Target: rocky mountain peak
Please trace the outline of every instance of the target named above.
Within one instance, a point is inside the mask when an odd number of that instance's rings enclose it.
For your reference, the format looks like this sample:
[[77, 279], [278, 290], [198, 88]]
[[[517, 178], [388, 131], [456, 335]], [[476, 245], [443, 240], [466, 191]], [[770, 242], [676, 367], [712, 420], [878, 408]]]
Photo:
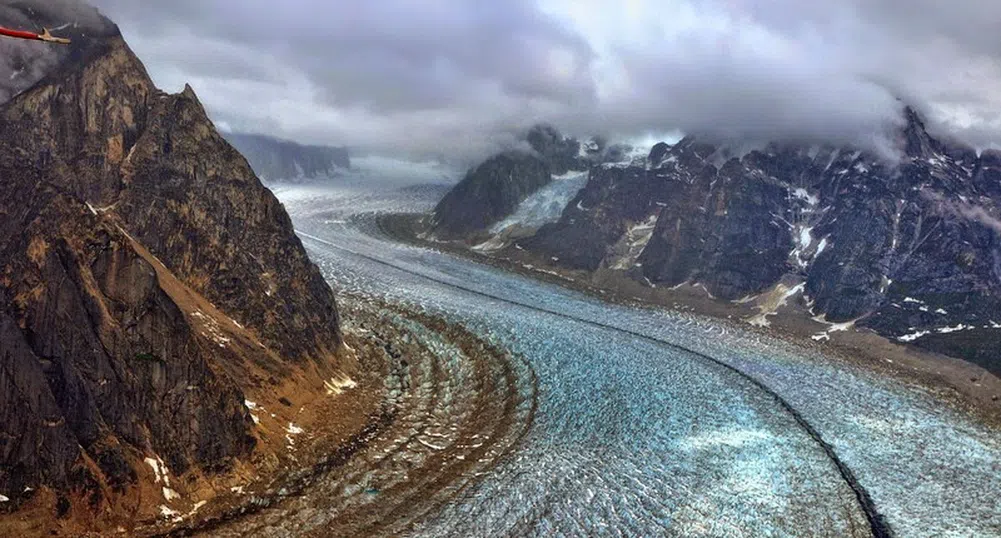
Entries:
[[0, 107], [0, 216], [6, 225], [0, 232], [0, 425], [0, 492], [8, 500], [0, 509], [10, 510], [29, 502], [36, 491], [48, 487], [68, 507], [70, 497], [100, 512], [140, 490], [147, 458], [163, 462], [175, 475], [229, 470], [253, 450], [258, 439], [243, 391], [298, 374], [312, 379], [336, 368], [341, 341], [334, 295], [305, 253], [280, 202], [256, 178], [246, 160], [218, 134], [190, 85], [174, 96], [159, 91], [114, 26], [99, 17], [101, 33], [77, 19], [78, 2], [4, 5], [0, 15], [24, 17], [0, 23], [32, 27], [70, 23], [59, 32], [73, 34], [73, 44], [57, 56], [43, 48], [33, 57], [37, 78]]
[[903, 148], [905, 155], [911, 158], [927, 158], [937, 153], [942, 152], [941, 144], [931, 136], [928, 132], [924, 121], [915, 109], [910, 106], [906, 106], [903, 113], [906, 123], [902, 133], [904, 143]]
[[[735, 301], [770, 295], [780, 284], [784, 290], [796, 289], [805, 308], [819, 319], [871, 328], [888, 337], [965, 358], [999, 372], [997, 337], [1001, 295], [1001, 153], [987, 150], [978, 156], [973, 148], [931, 134], [917, 110], [907, 106], [896, 138], [903, 157], [896, 163], [862, 147], [788, 141], [753, 145], [711, 144], [696, 136], [687, 136], [673, 145], [658, 143], [641, 163], [609, 163], [591, 167], [587, 184], [565, 206], [560, 218], [516, 239], [518, 247], [565, 268], [605, 275], [610, 271], [657, 289], [696, 283], [715, 299]], [[474, 237], [497, 251], [505, 247], [505, 237]], [[441, 205], [436, 218], [449, 218]]]

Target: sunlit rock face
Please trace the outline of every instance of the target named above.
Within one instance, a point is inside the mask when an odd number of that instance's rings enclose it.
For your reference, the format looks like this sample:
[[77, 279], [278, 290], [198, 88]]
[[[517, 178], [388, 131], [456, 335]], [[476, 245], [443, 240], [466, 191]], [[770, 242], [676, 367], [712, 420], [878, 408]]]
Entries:
[[302, 183], [329, 180], [340, 176], [352, 167], [347, 148], [305, 145], [256, 134], [228, 133], [223, 136], [247, 158], [255, 173], [265, 182]]
[[999, 373], [997, 334], [1001, 319], [1001, 188], [1001, 156], [990, 150], [979, 155], [972, 149], [930, 136], [919, 116], [907, 108], [905, 128], [898, 133], [898, 163], [857, 148], [775, 142], [752, 151], [738, 151], [689, 137], [674, 145], [656, 144], [645, 159], [591, 166], [587, 185], [565, 206], [560, 219], [517, 241], [517, 245], [567, 268], [591, 271], [610, 268], [652, 286], [672, 287], [683, 283], [702, 284], [713, 297], [732, 301], [766, 292], [790, 274], [805, 282], [803, 301], [815, 314], [835, 323], [854, 320], [889, 337], [968, 359]]
[[71, 2], [9, 4], [0, 9], [0, 24], [32, 28], [51, 26], [74, 41], [60, 53], [39, 42], [27, 61], [43, 76], [0, 107], [0, 303], [0, 492], [14, 508], [44, 485], [61, 492], [74, 488], [94, 506], [135, 484], [144, 455], [155, 453], [175, 474], [192, 469], [210, 472], [229, 468], [254, 447], [253, 424], [242, 394], [251, 366], [268, 369], [277, 380], [297, 365], [330, 363], [341, 342], [334, 296], [306, 255], [280, 202], [259, 182], [243, 157], [218, 135], [190, 86], [176, 96], [159, 92], [111, 22], [97, 17], [93, 9]]

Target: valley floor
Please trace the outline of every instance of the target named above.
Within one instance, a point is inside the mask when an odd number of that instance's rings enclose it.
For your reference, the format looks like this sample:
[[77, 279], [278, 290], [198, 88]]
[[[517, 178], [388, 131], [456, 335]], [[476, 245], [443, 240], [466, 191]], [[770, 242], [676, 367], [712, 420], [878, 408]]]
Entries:
[[[669, 309], [639, 305], [626, 289], [613, 293], [566, 280], [575, 276], [540, 273], [513, 263], [503, 267], [399, 240], [399, 230], [387, 235], [387, 215], [425, 212], [441, 194], [440, 189], [367, 185], [277, 189], [309, 253], [339, 295], [350, 347], [387, 365], [337, 398], [355, 398], [370, 389], [375, 408], [387, 411], [389, 418], [346, 452], [333, 447], [309, 472], [289, 473], [294, 480], [270, 484], [237, 508], [215, 512], [207, 505], [188, 530], [207, 536], [349, 536], [372, 535], [443, 536], [1001, 536], [1001, 500], [983, 492], [1001, 490], [1001, 435], [981, 397], [937, 383], [943, 374], [911, 369], [902, 357], [874, 348], [867, 355], [807, 338], [784, 337], [748, 325], [734, 313], [677, 298]], [[315, 417], [336, 424], [345, 408]]]
[[639, 307], [659, 308], [711, 317], [719, 323], [734, 323], [739, 330], [766, 334], [808, 348], [820, 349], [825, 354], [873, 370], [881, 375], [900, 377], [930, 387], [951, 389], [954, 402], [969, 409], [990, 423], [1001, 424], [1001, 378], [969, 362], [890, 341], [868, 330], [856, 330], [853, 323], [833, 324], [816, 318], [781, 294], [782, 288], [773, 293], [776, 297], [755, 303], [723, 301], [713, 298], [700, 285], [685, 285], [673, 288], [656, 288], [641, 284], [618, 271], [602, 270], [595, 274], [567, 269], [544, 258], [519, 249], [507, 249], [494, 254], [472, 249], [460, 241], [451, 242], [433, 241], [426, 238], [425, 214], [382, 214], [378, 220], [379, 231], [394, 240], [421, 247], [440, 251], [587, 294], [608, 302]]
[[[338, 292], [441, 317], [509, 355], [533, 375], [518, 376], [519, 394], [536, 387], [531, 421], [511, 454], [464, 478], [462, 490], [421, 517], [407, 520], [407, 536], [506, 536], [657, 535], [696, 536], [982, 536], [1001, 535], [1001, 501], [981, 493], [1001, 488], [1001, 436], [986, 410], [963, 393], [938, 383], [934, 376], [911, 372], [891, 355], [863, 356], [810, 339], [782, 338], [721, 313], [715, 318], [699, 315], [680, 302], [674, 310], [599, 299], [594, 295], [486, 265], [387, 236], [379, 222], [390, 214], [426, 212], [441, 195], [441, 188], [388, 186], [370, 183], [332, 187], [278, 189], [309, 253]], [[260, 528], [251, 535], [280, 536], [293, 530], [319, 536], [337, 532], [309, 521], [317, 513], [302, 511], [275, 529]], [[445, 441], [412, 447], [426, 456], [449, 444]]]

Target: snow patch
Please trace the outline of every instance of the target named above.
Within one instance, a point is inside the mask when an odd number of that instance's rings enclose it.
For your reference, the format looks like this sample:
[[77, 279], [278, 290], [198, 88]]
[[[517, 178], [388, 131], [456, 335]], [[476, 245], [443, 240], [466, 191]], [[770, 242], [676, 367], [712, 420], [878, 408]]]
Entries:
[[195, 503], [191, 510], [183, 517], [185, 518], [189, 518], [195, 514], [200, 508], [207, 504], [207, 501], [202, 500]]
[[829, 326], [826, 330], [810, 337], [815, 341], [829, 341], [832, 333], [841, 332], [847, 332], [853, 328], [858, 320], [851, 320], [846, 322], [838, 323], [831, 322], [826, 319], [826, 315], [812, 317], [812, 319], [817, 322]]
[[11, 500], [6, 496], [1, 494], [0, 494], [0, 503], [7, 502]]
[[215, 319], [207, 315], [199, 309], [191, 313], [192, 318], [196, 318], [202, 322], [203, 331], [200, 334], [216, 343], [219, 347], [224, 348], [232, 339], [224, 336], [219, 325]]
[[897, 340], [903, 342], [912, 342], [927, 335], [931, 333], [930, 331], [919, 331], [902, 336], [898, 337]]
[[289, 434], [294, 435], [298, 435], [304, 433], [304, 430], [293, 423], [289, 421], [289, 424], [286, 430]]
[[975, 329], [975, 327], [967, 325], [961, 323], [954, 327], [945, 327], [937, 329], [936, 332], [940, 334], [948, 334], [962, 331]]
[[159, 509], [162, 517], [166, 519], [171, 519], [180, 520], [180, 513], [172, 509], [165, 505], [160, 505]]
[[826, 247], [827, 249], [827, 237], [824, 237], [824, 238], [820, 240], [820, 244], [817, 245], [817, 253], [814, 254], [814, 258], [815, 257], [819, 256], [821, 252], [823, 252]]
[[809, 206], [815, 206], [819, 204], [819, 197], [810, 194], [806, 189], [802, 188], [798, 188], [793, 191], [793, 195], [797, 198], [806, 201]]
[[156, 455], [156, 458], [147, 457], [144, 459], [145, 463], [151, 467], [155, 475], [155, 483], [159, 483], [163, 482], [166, 486], [170, 486], [169, 470], [166, 465], [160, 457]]
[[337, 377], [332, 377], [330, 380], [324, 381], [324, 385], [327, 390], [327, 394], [328, 396], [341, 394], [347, 390], [353, 389], [357, 387], [357, 382], [346, 376], [341, 376]]
[[168, 487], [163, 487], [162, 490], [163, 497], [169, 502], [170, 501], [180, 498], [180, 496], [177, 492], [172, 489]]
[[800, 231], [799, 237], [800, 245], [803, 249], [807, 248], [811, 245], [813, 240], [812, 235], [813, 227], [803, 227]]
[[695, 288], [700, 288], [706, 293], [709, 298], [710, 299], [714, 300], [716, 299], [708, 289], [703, 283], [696, 283], [692, 286]]

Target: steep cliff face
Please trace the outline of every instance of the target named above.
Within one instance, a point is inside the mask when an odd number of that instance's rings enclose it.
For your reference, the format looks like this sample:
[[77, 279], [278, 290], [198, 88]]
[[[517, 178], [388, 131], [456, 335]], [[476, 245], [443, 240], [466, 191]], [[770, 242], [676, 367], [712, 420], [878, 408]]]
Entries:
[[0, 510], [15, 509], [42, 486], [79, 492], [93, 507], [135, 485], [151, 460], [175, 474], [226, 470], [255, 447], [254, 427], [242, 390], [264, 378], [280, 379], [298, 369], [324, 370], [334, 364], [341, 341], [334, 295], [306, 256], [281, 205], [254, 175], [246, 161], [216, 132], [190, 87], [175, 96], [158, 91], [112, 24], [102, 18], [97, 28], [72, 23], [80, 5], [62, 1], [68, 11], [41, 14], [27, 6], [15, 12], [38, 26], [64, 24], [75, 44], [34, 84], [0, 107], [0, 267], [0, 492], [6, 500]]
[[534, 236], [517, 240], [517, 245], [569, 269], [615, 271], [650, 286], [671, 287], [685, 283], [702, 285], [715, 298], [734, 301], [765, 293], [783, 282], [802, 282], [802, 302], [812, 313], [834, 323], [856, 320], [858, 326], [869, 327], [890, 338], [968, 359], [1001, 374], [997, 343], [1001, 322], [1001, 179], [999, 154], [947, 143], [930, 136], [918, 115], [906, 108], [906, 128], [898, 133], [901, 161], [893, 164], [858, 148], [776, 144], [744, 153], [687, 138], [674, 145], [657, 144], [642, 163], [592, 166], [588, 183], [563, 211], [560, 221], [543, 226]]
[[552, 174], [547, 163], [535, 155], [519, 152], [509, 152], [491, 158], [476, 168], [469, 171], [462, 181], [443, 198], [436, 207], [432, 218], [433, 234], [444, 239], [460, 238], [483, 231], [509, 214], [526, 198], [552, 180]]
[[[539, 124], [528, 130], [522, 140], [532, 149], [502, 152], [469, 171], [464, 178], [436, 207], [432, 217], [432, 233], [440, 239], [453, 240], [459, 239], [474, 240], [490, 234], [492, 228], [514, 212], [526, 199], [537, 206], [548, 205], [555, 199], [562, 199], [569, 182], [553, 186], [551, 194], [544, 191], [555, 180], [575, 179], [595, 164], [629, 161], [631, 147], [622, 145], [610, 145], [603, 138], [595, 137], [582, 143], [575, 138], [563, 135], [559, 130], [549, 124]], [[503, 237], [507, 239], [533, 232], [537, 226], [533, 221], [527, 226], [504, 226]], [[497, 238], [491, 243], [502, 244], [506, 242]], [[537, 194], [541, 195], [539, 200], [530, 199]], [[538, 212], [530, 209], [527, 213]]]
[[336, 177], [351, 167], [349, 154], [347, 148], [305, 145], [256, 134], [229, 133], [223, 136], [247, 158], [257, 175], [264, 181], [301, 182]]

